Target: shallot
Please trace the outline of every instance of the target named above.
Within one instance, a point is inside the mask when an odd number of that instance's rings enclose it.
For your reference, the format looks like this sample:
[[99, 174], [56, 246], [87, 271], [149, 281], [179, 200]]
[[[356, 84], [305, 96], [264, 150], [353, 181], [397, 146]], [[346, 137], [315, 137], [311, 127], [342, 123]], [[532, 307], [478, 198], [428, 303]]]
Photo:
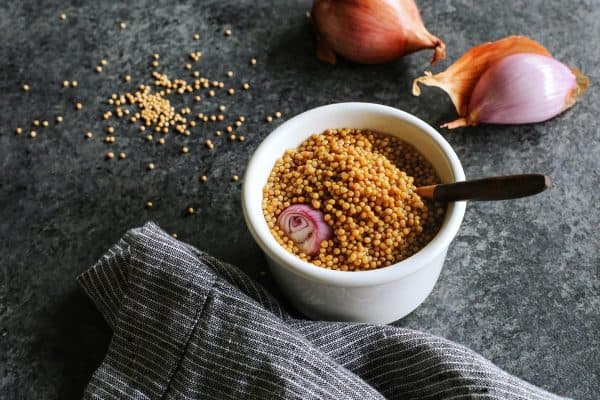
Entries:
[[435, 49], [431, 64], [445, 57], [445, 45], [440, 39], [428, 32], [423, 23], [417, 6], [413, 0], [315, 0], [310, 14], [316, 29], [318, 58], [332, 64], [336, 62], [336, 53], [348, 59], [359, 63], [370, 64], [384, 63], [398, 58], [404, 55], [428, 48]]
[[332, 237], [332, 231], [328, 224], [324, 221], [323, 214], [319, 211], [305, 204], [293, 204], [281, 212], [277, 219], [277, 224], [292, 241], [306, 254], [312, 256], [318, 254], [321, 247], [321, 242]]
[[458, 119], [441, 125], [450, 129], [482, 123], [507, 124], [519, 124], [541, 122], [549, 119], [572, 107], [583, 94], [589, 85], [589, 79], [576, 68], [570, 69], [552, 57], [548, 51], [538, 43], [526, 37], [512, 36], [498, 41], [477, 46], [468, 51], [444, 72], [434, 75], [427, 73], [413, 82], [413, 95], [420, 95], [419, 83], [440, 88], [448, 93], [459, 115]]

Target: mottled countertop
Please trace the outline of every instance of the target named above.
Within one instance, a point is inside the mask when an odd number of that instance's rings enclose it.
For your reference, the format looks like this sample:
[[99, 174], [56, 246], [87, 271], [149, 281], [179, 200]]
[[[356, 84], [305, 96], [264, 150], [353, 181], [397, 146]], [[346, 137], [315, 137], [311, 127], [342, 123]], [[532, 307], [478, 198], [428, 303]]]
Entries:
[[[42, 398], [78, 398], [110, 341], [110, 330], [76, 284], [74, 278], [91, 264], [128, 229], [152, 219], [179, 238], [242, 268], [270, 288], [274, 288], [261, 253], [245, 227], [240, 208], [240, 182], [231, 182], [231, 175], [242, 175], [249, 156], [269, 131], [283, 120], [312, 107], [340, 101], [364, 101], [385, 104], [408, 111], [435, 126], [456, 117], [451, 102], [442, 91], [426, 88], [420, 98], [410, 95], [411, 80], [429, 68], [430, 50], [385, 65], [361, 66], [342, 61], [333, 67], [316, 60], [310, 25], [305, 15], [310, 1], [182, 1], [67, 1], [60, 5], [30, 0], [0, 3], [0, 287], [0, 397], [7, 399]], [[510, 372], [556, 393], [582, 398], [600, 398], [599, 171], [600, 143], [599, 45], [600, 2], [596, 0], [573, 2], [522, 0], [497, 2], [419, 1], [427, 27], [446, 42], [449, 58], [432, 69], [440, 72], [472, 45], [512, 34], [526, 34], [542, 42], [558, 59], [587, 73], [593, 83], [581, 102], [568, 112], [542, 124], [518, 126], [486, 126], [441, 132], [455, 149], [469, 178], [536, 171], [551, 176], [553, 187], [535, 198], [505, 202], [469, 204], [459, 235], [452, 244], [440, 280], [425, 304], [396, 324], [437, 334], [471, 347]], [[228, 106], [227, 117], [246, 115], [243, 144], [212, 135], [219, 123], [197, 126], [189, 137], [168, 135], [166, 144], [147, 143], [130, 123], [113, 121], [118, 141], [111, 146], [102, 142], [107, 122], [100, 118], [107, 97], [149, 80], [151, 55], [160, 52], [160, 71], [191, 79], [184, 67], [189, 51], [202, 50], [201, 74], [238, 87], [248, 80], [252, 89], [229, 96], [221, 94], [190, 106], [193, 112], [213, 112], [220, 103]], [[27, 137], [33, 119], [49, 119], [50, 128], [38, 128], [35, 140]], [[126, 160], [104, 160], [107, 148], [128, 153]], [[280, 110], [283, 119], [267, 124], [265, 116]], [[78, 88], [62, 89], [62, 80], [78, 80]], [[101, 74], [93, 70], [103, 57], [109, 62]], [[202, 143], [208, 137], [216, 144], [211, 152]], [[130, 85], [121, 82], [125, 73], [133, 76]], [[26, 130], [20, 137], [13, 133], [18, 125]], [[65, 117], [61, 125], [54, 124], [56, 114]], [[191, 150], [184, 156], [179, 150], [185, 143]], [[198, 211], [189, 217], [185, 211], [190, 205]], [[83, 138], [86, 131], [95, 133], [91, 141]], [[157, 166], [152, 172], [145, 170], [149, 161]], [[201, 174], [209, 177], [205, 185], [198, 182]], [[155, 202], [152, 210], [143, 207], [148, 200]], [[75, 111], [73, 103], [82, 102], [83, 110]], [[20, 90], [23, 83], [31, 85], [28, 93]], [[254, 56], [259, 61], [253, 67], [247, 61]], [[236, 73], [230, 80], [224, 73], [230, 69]], [[222, 34], [227, 27], [233, 31], [229, 38]], [[202, 40], [192, 40], [197, 31]]]

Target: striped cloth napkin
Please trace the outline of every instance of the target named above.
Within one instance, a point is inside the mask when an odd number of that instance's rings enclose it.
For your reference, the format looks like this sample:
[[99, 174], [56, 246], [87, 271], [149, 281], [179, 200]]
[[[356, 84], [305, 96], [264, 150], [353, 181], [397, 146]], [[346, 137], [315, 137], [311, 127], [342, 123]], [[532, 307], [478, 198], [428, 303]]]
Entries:
[[385, 325], [300, 320], [292, 318], [265, 290], [235, 267], [222, 262], [176, 240], [151, 222], [143, 227], [131, 230], [92, 267], [78, 277], [78, 281], [113, 329], [113, 336], [105, 358], [93, 375], [84, 393], [84, 398], [119, 399], [378, 399], [388, 398], [409, 399], [556, 399], [560, 398], [504, 372], [473, 351], [444, 339], [421, 332]]

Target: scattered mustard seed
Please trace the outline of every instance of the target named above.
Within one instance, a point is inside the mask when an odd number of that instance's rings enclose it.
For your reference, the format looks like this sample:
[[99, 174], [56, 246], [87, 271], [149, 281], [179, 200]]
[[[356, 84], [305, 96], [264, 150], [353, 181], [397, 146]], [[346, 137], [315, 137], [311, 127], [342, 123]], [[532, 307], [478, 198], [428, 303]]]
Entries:
[[108, 63], [109, 62], [105, 59], [101, 59], [100, 62], [100, 63], [102, 66], [106, 66]]
[[144, 132], [146, 128], [144, 125], [142, 125], [138, 128], [140, 132]]
[[37, 136], [37, 132], [32, 130], [29, 135], [31, 138], [35, 138]]
[[146, 137], [146, 141], [147, 141], [149, 142], [153, 140], [153, 136], [150, 134], [149, 133]]
[[231, 88], [230, 89], [229, 88], [227, 92], [229, 95], [233, 95], [235, 93], [235, 89]]
[[22, 90], [25, 91], [29, 91], [30, 87], [28, 84], [23, 84], [22, 86]]
[[106, 153], [106, 158], [109, 159], [113, 159], [114, 157], [114, 153], [111, 151], [110, 151]]
[[241, 142], [244, 142], [245, 141], [245, 137], [243, 136], [239, 136], [238, 140]]
[[127, 82], [129, 82], [131, 80], [131, 76], [129, 75], [125, 75], [124, 77], [124, 81]]
[[233, 175], [232, 177], [232, 181], [237, 182], [239, 179], [240, 178], [236, 175]]
[[201, 177], [199, 178], [202, 183], [205, 183], [208, 179], [208, 177], [204, 175], [203, 176], [199, 176]]
[[63, 122], [63, 117], [59, 115], [55, 117], [55, 120], [57, 124], [58, 124]]
[[152, 208], [153, 206], [153, 202], [151, 201], [147, 201], [146, 204], [146, 208]]
[[33, 120], [32, 123], [32, 125], [37, 127], [38, 126], [40, 125], [40, 121], [38, 120]]
[[210, 90], [208, 93], [209, 97], [211, 97], [215, 96], [215, 92], [214, 90]]
[[215, 132], [215, 136], [221, 136], [222, 132], [218, 130]]
[[231, 133], [233, 131], [233, 127], [231, 126], [227, 126], [225, 130], [229, 133]]
[[77, 103], [76, 102], [75, 107], [77, 110], [81, 110], [83, 106], [82, 105], [81, 103]]
[[223, 121], [224, 120], [224, 116], [223, 114], [219, 114], [217, 117], [218, 122], [219, 121]]
[[64, 81], [63, 82], [63, 87], [68, 88], [70, 86], [70, 82], [66, 80]]
[[242, 88], [245, 90], [249, 90], [250, 86], [249, 83], [243, 83]]
[[234, 72], [232, 71], [227, 71], [226, 75], [229, 77], [233, 77], [234, 76]]
[[238, 119], [239, 121], [244, 122], [245, 121], [245, 117], [243, 116], [239, 116]]
[[281, 112], [277, 111], [279, 112], [275, 112], [275, 114], [274, 114], [276, 118], [280, 118], [282, 116]]
[[219, 107], [219, 111], [224, 112], [226, 110], [226, 106], [224, 105], [220, 105]]
[[238, 120], [238, 121], [235, 122], [235, 126], [237, 127], [241, 127], [242, 126], [242, 122]]
[[125, 159], [126, 157], [126, 153], [124, 152], [120, 152], [119, 155], [119, 159]]
[[252, 58], [250, 61], [251, 66], [252, 65], [256, 65], [257, 62], [256, 58]]
[[174, 232], [172, 233], [171, 234], [173, 238], [177, 238], [177, 233]]
[[72, 81], [71, 84], [72, 87], [78, 87], [78, 82], [76, 81]]
[[106, 128], [106, 132], [109, 134], [113, 134], [114, 132], [114, 128], [111, 126], [110, 126]]
[[119, 24], [121, 30], [124, 30], [126, 27], [127, 26], [125, 22], [121, 22], [120, 25]]
[[41, 124], [42, 124], [43, 127], [48, 127], [49, 123], [47, 120], [43, 120]]
[[59, 19], [63, 21], [67, 19], [67, 15], [65, 13], [61, 13], [59, 16]]
[[16, 134], [19, 135], [21, 134], [23, 130], [22, 129], [21, 127], [17, 127], [15, 131]]
[[184, 67], [186, 70], [190, 70], [192, 69], [192, 65], [188, 63], [187, 64], [186, 63]]
[[159, 144], [163, 145], [165, 144], [165, 140], [164, 138], [160, 138], [158, 141]]
[[153, 55], [153, 59], [155, 60], [159, 60], [160, 59], [160, 55], [158, 53], [154, 53]]
[[159, 62], [155, 60], [155, 61], [152, 62], [152, 66], [156, 68], [157, 67], [159, 66]]
[[232, 32], [230, 29], [226, 29], [224, 32], [225, 36], [231, 36]]
[[155, 169], [155, 167], [154, 163], [150, 163], [147, 165], [147, 169], [151, 171]]
[[102, 66], [99, 65], [95, 67], [95, 71], [98, 73], [101, 73], [103, 69]]
[[231, 134], [229, 137], [230, 142], [231, 141], [235, 141], [236, 140], [236, 136], [235, 134]]
[[189, 215], [191, 215], [195, 213], [195, 211], [193, 207], [188, 207], [187, 210], [186, 210]]
[[272, 116], [267, 116], [266, 118], [266, 122], [271, 123], [273, 120]]
[[193, 40], [197, 41], [200, 40], [200, 35], [197, 33], [193, 35]]
[[89, 131], [85, 133], [85, 137], [88, 139], [91, 139], [93, 136], [92, 132], [89, 132]]
[[181, 149], [181, 152], [184, 153], [184, 154], [189, 152], [189, 148], [187, 146], [183, 146]]

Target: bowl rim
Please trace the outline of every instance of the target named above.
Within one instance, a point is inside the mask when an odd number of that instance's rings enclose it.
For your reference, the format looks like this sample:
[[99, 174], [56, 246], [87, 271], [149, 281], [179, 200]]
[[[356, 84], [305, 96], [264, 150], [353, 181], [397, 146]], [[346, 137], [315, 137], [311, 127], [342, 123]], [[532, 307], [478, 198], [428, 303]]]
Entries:
[[[450, 243], [456, 235], [463, 219], [467, 202], [456, 202], [449, 204], [444, 222], [439, 232], [426, 246], [413, 255], [397, 263], [382, 268], [365, 271], [340, 271], [327, 269], [302, 260], [282, 247], [272, 235], [265, 220], [261, 207], [258, 211], [248, 209], [248, 200], [257, 188], [253, 175], [260, 166], [263, 155], [269, 152], [275, 138], [290, 132], [286, 127], [303, 119], [310, 118], [315, 114], [351, 108], [358, 112], [371, 112], [382, 113], [409, 123], [434, 140], [443, 153], [450, 166], [455, 181], [465, 180], [464, 172], [458, 157], [450, 145], [439, 132], [418, 117], [404, 111], [388, 106], [373, 103], [359, 102], [345, 102], [321, 106], [307, 110], [286, 121], [270, 133], [261, 143], [251, 157], [245, 172], [242, 190], [242, 210], [247, 227], [255, 240], [264, 253], [273, 260], [276, 264], [310, 280], [335, 286], [349, 287], [377, 285], [395, 281], [411, 274], [426, 266], [441, 253], [446, 251]], [[261, 195], [265, 182], [258, 184]], [[267, 235], [258, 232], [265, 232], [265, 227]]]

